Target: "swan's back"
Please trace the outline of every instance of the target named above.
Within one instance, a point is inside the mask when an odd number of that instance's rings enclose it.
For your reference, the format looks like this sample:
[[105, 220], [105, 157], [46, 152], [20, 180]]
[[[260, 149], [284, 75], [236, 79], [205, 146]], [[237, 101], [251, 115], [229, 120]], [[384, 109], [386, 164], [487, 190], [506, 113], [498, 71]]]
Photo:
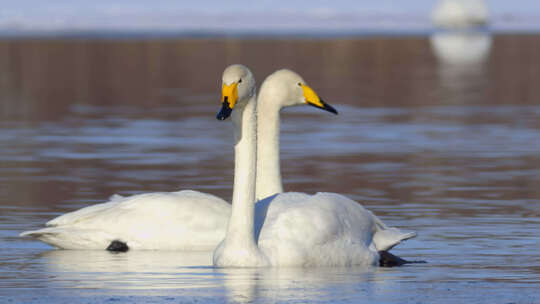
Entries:
[[[398, 233], [398, 229], [386, 227], [376, 216], [356, 202], [338, 194], [332, 193], [318, 193], [314, 195], [309, 195], [298, 193], [282, 193], [260, 202], [257, 209], [267, 208], [266, 216], [259, 235], [258, 244], [273, 265], [286, 266], [337, 266], [360, 265], [377, 265], [379, 257], [377, 245], [375, 239], [383, 245], [393, 247], [403, 239], [413, 236]], [[388, 238], [385, 231], [389, 229], [392, 231]], [[258, 211], [257, 222], [262, 219]]]
[[114, 196], [111, 201], [105, 203], [87, 207], [61, 216], [50, 221], [47, 228], [34, 231], [24, 232], [21, 236], [31, 236], [56, 247], [67, 249], [106, 249], [111, 242], [116, 240], [126, 243], [130, 249], [192, 250], [212, 250], [223, 237], [230, 214], [230, 205], [221, 199], [211, 195], [195, 191], [186, 190], [177, 192], [150, 193], [124, 197]]
[[85, 219], [102, 213], [106, 213], [105, 210], [112, 209], [117, 206], [126, 199], [126, 198], [117, 194], [115, 194], [110, 197], [108, 202], [89, 206], [67, 213], [57, 217], [47, 222], [46, 225], [48, 227], [54, 227], [64, 225], [69, 225]]

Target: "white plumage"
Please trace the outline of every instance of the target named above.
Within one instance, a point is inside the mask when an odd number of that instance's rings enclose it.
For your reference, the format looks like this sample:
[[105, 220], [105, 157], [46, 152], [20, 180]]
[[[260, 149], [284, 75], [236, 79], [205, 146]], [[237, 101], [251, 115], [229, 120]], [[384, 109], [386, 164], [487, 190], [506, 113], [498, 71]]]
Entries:
[[[302, 193], [283, 193], [259, 202], [256, 207], [255, 228], [262, 224], [258, 239], [258, 246], [268, 259], [270, 265], [289, 266], [322, 266], [375, 265], [379, 262], [378, 251], [388, 250], [403, 240], [415, 236], [414, 232], [405, 233], [395, 228], [388, 228], [375, 216], [356, 202], [338, 194], [332, 193], [318, 193], [314, 195], [309, 195]], [[264, 211], [267, 207], [266, 216]]]
[[222, 240], [231, 210], [230, 204], [215, 196], [190, 190], [174, 192], [148, 193], [127, 197], [113, 196], [109, 202], [91, 206], [59, 216], [46, 224], [47, 228], [34, 231], [23, 232], [20, 236], [30, 236], [62, 249], [98, 249], [103, 250], [109, 246], [112, 241], [118, 240], [126, 243], [130, 249], [165, 250], [212, 250]]
[[[414, 232], [403, 232], [395, 228], [388, 228], [375, 216], [359, 204], [339, 194], [327, 193], [318, 193], [314, 195], [299, 193], [283, 193], [274, 195], [263, 200], [254, 205], [255, 197], [255, 171], [257, 167], [255, 155], [257, 151], [256, 112], [254, 100], [244, 99], [232, 107], [225, 103], [217, 117], [221, 119], [227, 118], [233, 108], [232, 117], [236, 138], [235, 151], [235, 167], [243, 174], [235, 175], [232, 210], [226, 236], [214, 252], [213, 265], [223, 267], [342, 266], [355, 265], [377, 265], [379, 261], [379, 251], [389, 249], [404, 240], [416, 236]], [[293, 103], [307, 103], [320, 107], [327, 106], [304, 81], [300, 76], [290, 70], [280, 70], [269, 76], [261, 86], [258, 103], [281, 100]], [[238, 81], [241, 68], [225, 71], [223, 78], [224, 85], [231, 86]], [[265, 113], [260, 109], [257, 116], [262, 117]]]
[[[61, 249], [106, 249], [114, 241], [122, 242], [130, 249], [167, 250], [213, 250], [224, 237], [231, 210], [230, 204], [215, 196], [190, 190], [167, 193], [147, 193], [124, 197], [114, 195], [109, 202], [86, 207], [76, 211], [57, 217], [46, 224], [47, 228], [21, 233], [21, 236], [29, 236]], [[242, 88], [242, 98], [255, 98], [255, 80], [250, 71], [246, 68]]]
[[[105, 249], [114, 241], [124, 242], [131, 249], [164, 250], [213, 250], [224, 237], [231, 210], [230, 204], [216, 196], [195, 191], [186, 190], [177, 192], [147, 193], [124, 197], [114, 194], [108, 202], [90, 206], [57, 217], [46, 224], [47, 228], [20, 233], [21, 235], [35, 238], [60, 249]], [[265, 197], [270, 193], [282, 192], [282, 187], [279, 166], [279, 112], [282, 108], [295, 105], [288, 103], [277, 104], [271, 99], [264, 106], [266, 111], [259, 120], [264, 130], [260, 135], [260, 142], [266, 145], [259, 150], [265, 154], [258, 155], [259, 165], [263, 168], [273, 168], [265, 174], [257, 176], [259, 182], [258, 197]], [[240, 99], [255, 99], [255, 81], [253, 75], [246, 67], [242, 66], [241, 73], [234, 77], [243, 77], [243, 82], [238, 88]], [[233, 69], [239, 65], [232, 65]]]
[[461, 29], [479, 26], [484, 26], [488, 23], [489, 15], [487, 7], [483, 0], [440, 0], [434, 10], [432, 16], [433, 21], [437, 26], [448, 29]]

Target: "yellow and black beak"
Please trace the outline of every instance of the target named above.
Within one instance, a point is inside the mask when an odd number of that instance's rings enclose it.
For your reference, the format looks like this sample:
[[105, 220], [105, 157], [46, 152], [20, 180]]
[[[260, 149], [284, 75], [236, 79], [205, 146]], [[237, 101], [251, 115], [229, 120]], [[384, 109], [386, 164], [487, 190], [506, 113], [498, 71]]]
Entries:
[[238, 87], [237, 89], [238, 83], [234, 82], [229, 85], [223, 84], [222, 89], [222, 108], [218, 113], [216, 117], [219, 120], [224, 120], [230, 116], [235, 105], [238, 99]]
[[330, 105], [326, 103], [321, 99], [319, 97], [310, 87], [304, 84], [301, 85], [303, 92], [303, 94], [307, 104], [327, 111], [333, 113], [337, 115], [338, 114], [337, 110]]

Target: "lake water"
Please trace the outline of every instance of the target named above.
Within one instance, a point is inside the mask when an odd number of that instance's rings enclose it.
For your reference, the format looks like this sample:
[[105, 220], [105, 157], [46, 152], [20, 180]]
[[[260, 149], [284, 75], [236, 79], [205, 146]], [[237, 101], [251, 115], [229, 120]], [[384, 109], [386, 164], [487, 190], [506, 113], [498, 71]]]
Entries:
[[[0, 303], [68, 303], [243, 302], [438, 303], [540, 303], [540, 97], [540, 36], [500, 36], [479, 39], [466, 38], [466, 51], [448, 59], [438, 42], [426, 37], [311, 39], [257, 39], [37, 40], [0, 40]], [[114, 254], [103, 251], [60, 251], [38, 242], [18, 237], [19, 232], [38, 228], [54, 216], [105, 200], [114, 193], [127, 195], [149, 191], [201, 190], [231, 200], [233, 161], [231, 124], [214, 119], [219, 107], [221, 70], [230, 63], [248, 64], [260, 83], [267, 74], [282, 66], [297, 70], [324, 99], [340, 111], [338, 117], [306, 106], [282, 111], [282, 173], [286, 190], [309, 192], [325, 191], [342, 193], [362, 203], [390, 225], [418, 232], [418, 237], [401, 244], [391, 252], [407, 259], [428, 261], [397, 268], [217, 269], [211, 267], [211, 252], [133, 252]]]

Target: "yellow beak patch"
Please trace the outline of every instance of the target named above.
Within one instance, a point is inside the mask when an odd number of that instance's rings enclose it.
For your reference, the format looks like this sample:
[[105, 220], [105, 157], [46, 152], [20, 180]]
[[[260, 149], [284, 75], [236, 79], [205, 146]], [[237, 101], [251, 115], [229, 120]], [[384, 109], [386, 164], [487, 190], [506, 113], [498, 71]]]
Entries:
[[302, 84], [301, 86], [302, 88], [304, 97], [307, 103], [314, 105], [320, 108], [323, 108], [324, 106], [319, 97], [314, 91], [314, 90], [309, 87], [309, 86]]
[[237, 87], [238, 83], [234, 82], [233, 83], [229, 85], [223, 84], [222, 89], [222, 103], [226, 101], [229, 103], [229, 108], [233, 109], [237, 101], [238, 97], [238, 89]]

